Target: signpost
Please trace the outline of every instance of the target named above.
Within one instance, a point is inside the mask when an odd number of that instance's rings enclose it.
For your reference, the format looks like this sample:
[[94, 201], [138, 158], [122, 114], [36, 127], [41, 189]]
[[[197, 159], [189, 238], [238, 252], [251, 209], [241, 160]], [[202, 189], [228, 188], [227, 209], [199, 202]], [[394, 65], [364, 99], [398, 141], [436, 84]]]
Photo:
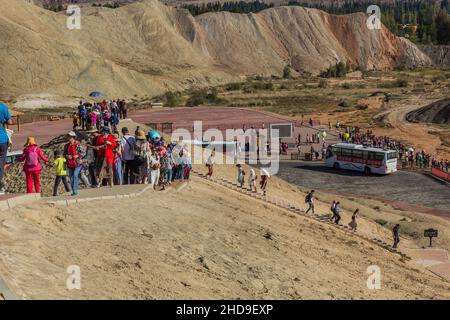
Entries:
[[431, 229], [428, 229], [424, 230], [424, 237], [429, 237], [430, 241], [430, 245], [429, 245], [431, 248], [432, 244], [432, 238], [434, 237], [438, 237], [438, 230], [430, 228]]

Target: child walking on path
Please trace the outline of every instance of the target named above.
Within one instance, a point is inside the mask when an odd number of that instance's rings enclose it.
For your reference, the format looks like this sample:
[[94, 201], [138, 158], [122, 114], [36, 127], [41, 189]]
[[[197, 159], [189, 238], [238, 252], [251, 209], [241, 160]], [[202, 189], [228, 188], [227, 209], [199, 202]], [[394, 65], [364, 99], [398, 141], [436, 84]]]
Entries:
[[33, 186], [36, 193], [40, 193], [40, 173], [42, 169], [42, 166], [39, 160], [40, 159], [46, 164], [48, 164], [48, 159], [44, 155], [41, 149], [37, 145], [34, 137], [28, 137], [23, 153], [19, 159], [19, 161], [24, 161], [24, 165], [23, 169], [26, 175], [27, 193], [33, 193]]
[[69, 184], [67, 180], [67, 161], [63, 155], [64, 154], [60, 151], [56, 151], [55, 154], [55, 159], [54, 163], [56, 167], [56, 176], [53, 191], [53, 196], [57, 196], [58, 192], [58, 188], [61, 181], [62, 181], [65, 188], [66, 192], [70, 192], [70, 189]]

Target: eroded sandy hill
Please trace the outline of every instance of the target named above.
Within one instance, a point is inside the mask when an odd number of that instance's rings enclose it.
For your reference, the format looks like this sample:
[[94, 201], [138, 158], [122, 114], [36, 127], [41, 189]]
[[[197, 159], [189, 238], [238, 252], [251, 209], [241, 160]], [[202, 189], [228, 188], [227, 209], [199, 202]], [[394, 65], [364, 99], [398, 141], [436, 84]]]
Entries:
[[81, 30], [67, 30], [65, 15], [44, 10], [24, 0], [0, 0], [0, 65], [2, 94], [12, 96], [20, 94], [48, 92], [63, 95], [85, 95], [92, 90], [100, 90], [111, 96], [153, 95], [169, 89], [180, 89], [195, 85], [205, 85], [228, 81], [247, 74], [280, 74], [286, 63], [298, 70], [317, 72], [340, 60], [349, 61], [364, 68], [389, 68], [401, 63], [416, 65], [428, 64], [430, 60], [408, 41], [394, 36], [384, 28], [380, 31], [369, 31], [365, 24], [366, 18], [364, 14], [333, 16], [317, 10], [297, 7], [280, 7], [266, 10], [257, 14], [208, 13], [194, 18], [187, 11], [166, 6], [155, 0], [146, 0], [117, 9], [91, 8], [82, 11]]

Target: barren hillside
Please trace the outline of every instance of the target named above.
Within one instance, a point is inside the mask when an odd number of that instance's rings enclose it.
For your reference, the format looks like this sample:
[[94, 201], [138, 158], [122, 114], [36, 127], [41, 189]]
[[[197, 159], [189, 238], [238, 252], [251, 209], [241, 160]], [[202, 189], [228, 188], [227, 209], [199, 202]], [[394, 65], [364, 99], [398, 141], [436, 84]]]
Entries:
[[100, 90], [111, 96], [153, 95], [169, 89], [180, 89], [195, 85], [214, 84], [249, 74], [280, 74], [285, 65], [290, 64], [297, 70], [317, 72], [340, 60], [345, 60], [365, 68], [388, 69], [398, 64], [422, 65], [430, 63], [429, 59], [407, 40], [397, 38], [384, 28], [379, 31], [369, 31], [365, 24], [366, 18], [364, 14], [333, 16], [317, 10], [298, 7], [277, 7], [255, 14], [208, 13], [194, 18], [187, 11], [166, 6], [155, 0], [146, 0], [116, 9], [100, 8], [89, 8], [82, 12], [81, 30], [68, 30], [66, 26], [66, 15], [41, 9], [25, 0], [10, 1], [0, 0], [0, 40], [1, 72], [0, 87], [3, 95], [14, 96], [18, 94], [47, 92], [65, 95], [84, 95], [91, 90]]
[[450, 124], [450, 99], [445, 99], [438, 101], [423, 107], [407, 114], [407, 120], [413, 122], [423, 122], [441, 124]]
[[[2, 274], [18, 297], [30, 299], [259, 299], [448, 299], [449, 285], [423, 269], [416, 267], [395, 254], [326, 225], [288, 213], [247, 197], [195, 178], [189, 185], [179, 191], [149, 192], [137, 198], [106, 201], [100, 207], [96, 201], [62, 208], [39, 203], [20, 206], [12, 212], [0, 212], [0, 235], [2, 239], [0, 261]], [[367, 290], [367, 266], [377, 264], [382, 270], [382, 290]], [[81, 290], [66, 290], [66, 267], [77, 264], [81, 269]], [[359, 226], [380, 228], [360, 219]], [[319, 208], [324, 213], [328, 205]]]

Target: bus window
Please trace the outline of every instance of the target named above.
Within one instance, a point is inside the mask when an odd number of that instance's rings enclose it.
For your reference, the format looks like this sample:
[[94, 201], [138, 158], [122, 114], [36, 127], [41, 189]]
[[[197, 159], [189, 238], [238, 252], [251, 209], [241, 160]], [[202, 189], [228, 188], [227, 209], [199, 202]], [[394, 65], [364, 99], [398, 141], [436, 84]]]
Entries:
[[9, 164], [13, 163], [13, 158], [11, 156], [7, 156], [5, 160], [6, 165], [7, 164]]
[[352, 150], [352, 157], [358, 158], [362, 158], [362, 150]]
[[335, 156], [340, 156], [341, 154], [341, 149], [339, 148], [333, 147], [332, 150], [332, 154], [337, 155]]
[[387, 160], [396, 159], [397, 157], [397, 152], [391, 152], [387, 153]]
[[342, 156], [351, 157], [352, 155], [352, 151], [351, 149], [347, 149], [343, 148], [342, 150], [341, 148]]
[[386, 160], [385, 159], [385, 153], [377, 152], [375, 152], [375, 160], [382, 161]]
[[367, 151], [362, 151], [362, 155], [364, 160], [368, 160], [369, 158], [369, 152]]

